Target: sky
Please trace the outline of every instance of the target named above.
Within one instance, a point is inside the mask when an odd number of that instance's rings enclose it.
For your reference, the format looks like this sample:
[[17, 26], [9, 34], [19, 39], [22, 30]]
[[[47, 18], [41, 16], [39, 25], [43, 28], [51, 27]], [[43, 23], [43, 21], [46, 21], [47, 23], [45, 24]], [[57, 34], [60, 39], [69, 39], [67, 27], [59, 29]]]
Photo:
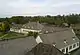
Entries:
[[72, 13], [76, 14], [74, 13], [80, 13], [80, 0], [0, 0], [0, 17], [14, 16], [34, 16], [39, 15], [43, 16], [48, 15], [61, 15], [65, 14], [66, 15]]

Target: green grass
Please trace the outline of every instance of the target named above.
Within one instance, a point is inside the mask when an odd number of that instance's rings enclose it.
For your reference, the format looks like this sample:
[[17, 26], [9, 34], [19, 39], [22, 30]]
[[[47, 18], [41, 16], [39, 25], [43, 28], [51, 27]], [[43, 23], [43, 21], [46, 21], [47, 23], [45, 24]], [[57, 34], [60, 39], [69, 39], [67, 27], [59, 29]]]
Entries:
[[22, 34], [13, 32], [8, 32], [10, 33], [6, 33], [8, 34], [1, 39], [13, 39], [17, 38], [26, 37]]
[[4, 35], [4, 33], [0, 32], [0, 37]]

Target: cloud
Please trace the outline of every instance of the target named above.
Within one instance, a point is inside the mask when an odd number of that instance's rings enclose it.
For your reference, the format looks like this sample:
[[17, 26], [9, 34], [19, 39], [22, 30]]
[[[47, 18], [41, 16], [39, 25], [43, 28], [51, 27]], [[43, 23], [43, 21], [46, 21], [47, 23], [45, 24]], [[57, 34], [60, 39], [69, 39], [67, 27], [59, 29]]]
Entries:
[[0, 16], [5, 16], [18, 15], [43, 15], [52, 14], [50, 15], [62, 14], [75, 13], [80, 13], [80, 7], [79, 9], [80, 5], [80, 0], [0, 0]]
[[69, 6], [73, 5], [80, 4], [80, 2], [62, 2], [60, 3], [52, 4], [53, 7], [62, 7]]

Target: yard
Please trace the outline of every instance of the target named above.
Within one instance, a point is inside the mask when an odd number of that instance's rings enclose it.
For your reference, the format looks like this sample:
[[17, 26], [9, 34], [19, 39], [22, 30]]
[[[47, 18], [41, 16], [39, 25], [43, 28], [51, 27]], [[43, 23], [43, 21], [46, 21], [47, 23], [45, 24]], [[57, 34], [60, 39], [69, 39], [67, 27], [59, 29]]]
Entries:
[[0, 32], [0, 37], [4, 35], [4, 33]]
[[0, 33], [0, 38], [1, 40], [6, 39], [11, 39], [20, 38], [27, 37], [25, 36], [24, 35], [24, 34], [12, 32], [8, 32], [10, 33], [5, 33], [7, 34]]

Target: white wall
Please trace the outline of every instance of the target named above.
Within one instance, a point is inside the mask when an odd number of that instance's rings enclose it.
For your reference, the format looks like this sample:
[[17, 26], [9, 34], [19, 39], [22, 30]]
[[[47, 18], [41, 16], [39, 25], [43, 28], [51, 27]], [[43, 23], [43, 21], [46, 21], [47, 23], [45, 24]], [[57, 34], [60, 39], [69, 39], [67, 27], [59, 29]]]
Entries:
[[73, 29], [72, 30], [72, 31], [74, 34], [75, 36], [75, 33]]
[[[64, 49], [65, 49], [64, 55], [65, 53], [66, 55], [66, 49], [68, 46], [68, 52], [70, 52], [80, 47], [79, 46], [79, 45], [77, 47], [77, 43], [79, 44], [79, 42], [76, 42], [76, 43], [72, 44], [60, 49], [61, 52], [63, 48]], [[76, 44], [76, 47], [74, 49], [73, 46], [75, 44]], [[69, 49], [70, 46], [72, 46], [72, 49]]]
[[14, 29], [10, 28], [10, 31], [20, 33], [20, 29]]
[[40, 32], [42, 30], [37, 30], [25, 29], [22, 28], [19, 30], [11, 28], [10, 27], [10, 31], [21, 33], [25, 33], [23, 34], [30, 32], [28, 31], [36, 32]]
[[[77, 47], [77, 43], [79, 44], [79, 42], [76, 43], [72, 44], [72, 49], [71, 50], [67, 50], [70, 52], [80, 47], [79, 46], [79, 45]], [[76, 44], [76, 47], [74, 49], [73, 46], [75, 44]]]
[[40, 37], [41, 36], [37, 36], [36, 41], [38, 43], [39, 43], [43, 42]]
[[14, 29], [10, 28], [10, 31], [14, 31]]
[[31, 31], [34, 32], [40, 32], [42, 30], [37, 30], [25, 29], [21, 28], [21, 32], [23, 33]]

